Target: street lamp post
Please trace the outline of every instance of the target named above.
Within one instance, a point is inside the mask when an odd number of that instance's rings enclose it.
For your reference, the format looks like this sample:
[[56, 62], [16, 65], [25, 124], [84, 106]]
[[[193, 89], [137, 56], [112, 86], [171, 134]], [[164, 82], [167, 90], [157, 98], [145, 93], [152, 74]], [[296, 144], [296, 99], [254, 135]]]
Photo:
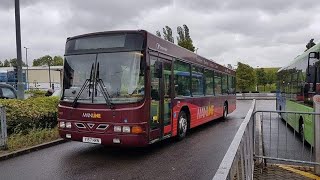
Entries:
[[[256, 91], [258, 91], [258, 83], [257, 81], [256, 87]], [[259, 66], [256, 66], [257, 69], [259, 69]]]
[[50, 66], [51, 62], [49, 61], [48, 61], [49, 75], [49, 87], [52, 88], [51, 81], [51, 70]]
[[16, 34], [16, 42], [17, 60], [17, 73], [18, 79], [17, 88], [18, 92], [17, 94], [19, 99], [24, 99], [24, 89], [22, 79], [22, 65], [21, 48], [21, 35], [20, 18], [20, 2], [19, 0], [15, 0], [15, 16]]
[[28, 71], [28, 56], [27, 58], [28, 54], [28, 50], [29, 48], [28, 47], [24, 47], [26, 51], [26, 66], [27, 64], [26, 74], [27, 88], [28, 90], [29, 88], [29, 77], [28, 74], [29, 76]]

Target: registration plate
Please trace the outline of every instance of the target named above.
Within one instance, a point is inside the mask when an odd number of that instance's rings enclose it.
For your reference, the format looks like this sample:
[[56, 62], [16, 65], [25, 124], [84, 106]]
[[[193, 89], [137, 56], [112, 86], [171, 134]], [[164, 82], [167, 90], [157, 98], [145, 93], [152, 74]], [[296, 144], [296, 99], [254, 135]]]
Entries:
[[83, 137], [82, 141], [87, 143], [100, 144], [101, 144], [101, 138], [86, 137]]

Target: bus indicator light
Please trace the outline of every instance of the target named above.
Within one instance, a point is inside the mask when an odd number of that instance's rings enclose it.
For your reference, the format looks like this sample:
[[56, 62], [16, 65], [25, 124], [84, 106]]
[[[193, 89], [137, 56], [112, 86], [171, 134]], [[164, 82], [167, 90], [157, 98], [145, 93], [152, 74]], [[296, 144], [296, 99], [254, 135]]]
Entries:
[[143, 132], [142, 128], [139, 126], [133, 126], [131, 131], [132, 131], [133, 134], [139, 134]]

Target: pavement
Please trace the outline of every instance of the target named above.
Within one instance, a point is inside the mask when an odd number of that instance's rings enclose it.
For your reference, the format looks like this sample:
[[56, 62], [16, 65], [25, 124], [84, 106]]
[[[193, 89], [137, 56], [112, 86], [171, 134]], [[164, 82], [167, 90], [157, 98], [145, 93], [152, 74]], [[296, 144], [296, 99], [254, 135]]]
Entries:
[[254, 175], [253, 179], [258, 180], [282, 180], [286, 179], [291, 180], [303, 180], [320, 179], [320, 177], [313, 174], [313, 170], [309, 167], [305, 167], [291, 166], [280, 164], [270, 164], [265, 167], [266, 166], [256, 166], [254, 171]]
[[228, 116], [227, 120], [216, 120], [191, 130], [185, 139], [178, 142], [173, 139], [169, 139], [145, 148], [114, 148], [77, 142], [68, 142], [10, 159], [6, 160], [0, 162], [0, 179], [48, 179], [52, 180], [57, 179], [112, 179], [116, 180], [121, 179], [180, 179], [178, 180], [191, 179], [203, 180], [211, 179], [215, 174], [224, 156], [247, 112], [251, 104], [252, 100], [242, 100], [237, 102], [237, 110]]

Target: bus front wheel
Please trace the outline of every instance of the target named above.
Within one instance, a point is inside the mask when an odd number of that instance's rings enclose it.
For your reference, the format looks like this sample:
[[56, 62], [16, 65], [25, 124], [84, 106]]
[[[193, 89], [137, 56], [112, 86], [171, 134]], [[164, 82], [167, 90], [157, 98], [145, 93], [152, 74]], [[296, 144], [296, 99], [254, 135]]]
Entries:
[[182, 110], [179, 114], [178, 119], [178, 140], [182, 140], [186, 135], [188, 125], [187, 114], [183, 111]]
[[304, 118], [300, 117], [299, 122], [299, 132], [301, 140], [302, 141], [304, 141], [304, 126], [303, 119]]

